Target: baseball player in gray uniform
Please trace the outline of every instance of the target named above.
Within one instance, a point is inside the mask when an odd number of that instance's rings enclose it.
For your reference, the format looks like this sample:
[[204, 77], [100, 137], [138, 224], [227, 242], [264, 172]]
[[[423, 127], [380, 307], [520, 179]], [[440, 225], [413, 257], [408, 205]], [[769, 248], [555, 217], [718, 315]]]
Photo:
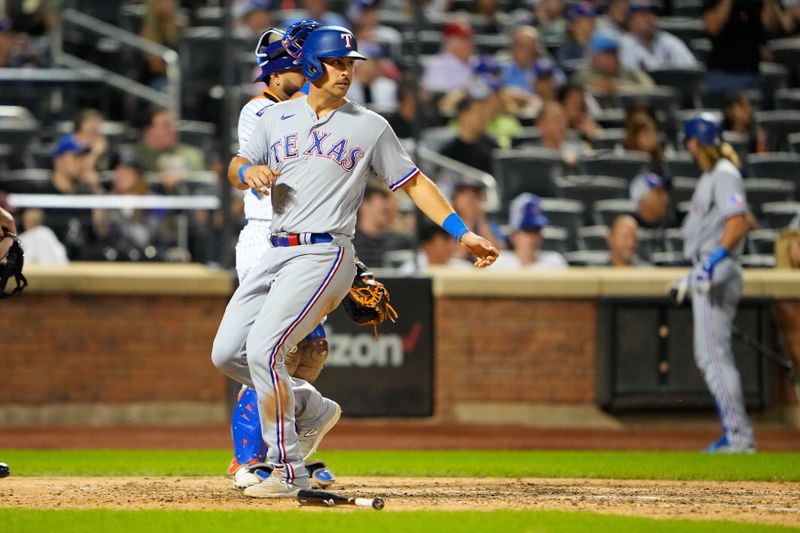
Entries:
[[[312, 31], [303, 45], [301, 61], [303, 72], [311, 82], [308, 96], [277, 104], [267, 109], [248, 142], [230, 164], [240, 178], [242, 190], [249, 188], [271, 197], [274, 214], [271, 226], [273, 248], [262, 257], [231, 298], [213, 345], [212, 361], [226, 376], [256, 389], [263, 435], [273, 469], [269, 479], [245, 489], [245, 495], [256, 497], [293, 497], [310, 483], [298, 442], [299, 422], [295, 429], [295, 406], [284, 358], [290, 348], [312, 330], [326, 314], [336, 308], [347, 293], [356, 272], [352, 242], [357, 214], [369, 174], [381, 176], [393, 192], [402, 188], [422, 211], [445, 229], [476, 257], [476, 267], [487, 267], [495, 261], [498, 251], [486, 240], [471, 232], [436, 187], [413, 163], [384, 118], [344, 98], [353, 79], [355, 60], [361, 59], [354, 34], [344, 27], [328, 26]], [[242, 364], [242, 353], [250, 354], [247, 365]]]
[[[266, 109], [293, 96], [307, 81], [300, 69], [300, 48], [308, 34], [321, 26], [317, 22], [304, 20], [291, 25], [285, 33], [273, 28], [263, 33], [256, 48], [256, 56], [261, 72], [254, 82], [263, 81], [267, 86], [262, 95], [253, 98], [241, 110], [238, 126], [238, 136], [240, 147], [246, 144]], [[232, 413], [231, 430], [234, 452], [234, 457], [228, 469], [235, 487], [242, 489], [261, 482], [269, 474], [265, 464], [267, 449], [262, 437], [255, 390], [243, 385]], [[269, 197], [250, 190], [242, 191], [246, 224], [240, 233], [236, 248], [236, 270], [240, 284], [271, 246], [269, 226], [272, 218], [272, 208]], [[314, 372], [300, 372], [298, 376], [309, 380], [293, 379], [292, 384], [298, 418], [301, 424], [317, 431], [301, 442], [301, 447], [312, 448], [337, 421], [340, 411], [336, 402], [321, 400], [309, 382], [313, 382]], [[322, 350], [327, 351], [327, 342], [323, 327], [319, 325], [299, 345], [293, 356], [302, 360], [310, 351], [313, 358]], [[313, 478], [315, 484], [323, 488], [331, 485], [336, 479], [321, 461], [314, 461]]]
[[683, 223], [684, 254], [694, 265], [687, 282], [691, 290], [694, 325], [694, 354], [696, 362], [714, 399], [723, 429], [723, 436], [705, 450], [716, 453], [752, 453], [755, 449], [753, 429], [746, 413], [740, 376], [735, 364], [731, 343], [731, 330], [743, 284], [741, 267], [737, 261], [742, 253], [744, 238], [749, 228], [747, 207], [738, 158], [732, 147], [722, 142], [719, 124], [712, 116], [702, 114], [684, 122], [684, 141], [687, 148], [703, 171], [692, 198], [691, 210]]

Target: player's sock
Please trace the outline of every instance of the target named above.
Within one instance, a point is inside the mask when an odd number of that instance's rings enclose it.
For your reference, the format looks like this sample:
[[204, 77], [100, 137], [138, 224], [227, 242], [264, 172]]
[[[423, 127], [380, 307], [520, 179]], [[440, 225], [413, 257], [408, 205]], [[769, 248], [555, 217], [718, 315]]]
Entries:
[[246, 465], [266, 461], [267, 449], [262, 437], [260, 420], [258, 415], [257, 392], [249, 387], [243, 389], [239, 396], [239, 399], [233, 411], [232, 417], [231, 428], [234, 445], [234, 459], [240, 465]]

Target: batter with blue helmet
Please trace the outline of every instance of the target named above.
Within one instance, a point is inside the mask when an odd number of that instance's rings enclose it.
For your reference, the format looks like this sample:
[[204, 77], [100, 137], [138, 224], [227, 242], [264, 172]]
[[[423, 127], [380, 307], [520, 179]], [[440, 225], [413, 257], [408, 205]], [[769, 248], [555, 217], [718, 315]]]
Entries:
[[[295, 426], [295, 406], [285, 359], [290, 347], [310, 333], [323, 317], [337, 307], [349, 291], [356, 273], [352, 240], [355, 231], [356, 215], [369, 177], [380, 176], [392, 191], [402, 189], [423, 212], [457, 239], [477, 259], [476, 266], [485, 267], [495, 262], [498, 252], [489, 242], [470, 231], [430, 179], [424, 176], [413, 163], [384, 118], [345, 98], [353, 78], [355, 61], [361, 59], [354, 34], [344, 27], [326, 26], [311, 32], [302, 47], [301, 68], [311, 83], [308, 96], [282, 102], [267, 109], [246, 145], [241, 148], [229, 167], [229, 175], [235, 173], [240, 179], [239, 188], [269, 195], [272, 200], [271, 249], [248, 274], [231, 298], [213, 345], [212, 360], [224, 375], [257, 389], [263, 439], [268, 445], [268, 460], [273, 467], [269, 479], [245, 489], [245, 495], [264, 498], [293, 497], [310, 483], [299, 440], [303, 429]], [[248, 365], [242, 364], [241, 353], [248, 353]]]
[[[304, 39], [321, 25], [313, 21], [304, 20], [291, 25], [285, 33], [273, 28], [263, 33], [256, 48], [256, 58], [261, 71], [255, 82], [264, 82], [267, 87], [260, 96], [254, 98], [244, 106], [240, 114], [238, 126], [238, 138], [240, 146], [244, 146], [252, 134], [256, 124], [270, 107], [295, 95], [307, 81], [301, 71], [300, 56]], [[299, 423], [313, 434], [305, 439], [307, 449], [313, 448], [338, 419], [340, 411], [335, 402], [321, 398], [311, 385], [318, 377], [327, 354], [328, 346], [324, 328], [320, 324], [287, 355], [291, 375], [296, 378], [292, 383]], [[231, 431], [234, 445], [234, 457], [228, 469], [233, 478], [234, 486], [243, 489], [259, 483], [269, 475], [270, 467], [265, 464], [267, 449], [262, 437], [255, 390], [244, 385], [233, 410]], [[249, 191], [243, 191], [246, 224], [240, 233], [236, 248], [236, 269], [240, 284], [270, 247], [269, 225], [273, 215], [269, 197]], [[332, 484], [336, 479], [320, 460], [309, 464], [316, 485], [324, 488]]]
[[745, 194], [738, 156], [731, 146], [722, 142], [719, 124], [712, 115], [701, 114], [686, 121], [684, 125], [684, 144], [703, 171], [692, 198], [691, 209], [683, 223], [684, 255], [694, 264], [690, 276], [678, 283], [677, 294], [691, 293], [694, 329], [694, 356], [699, 369], [714, 399], [723, 429], [723, 436], [705, 450], [715, 453], [752, 453], [755, 449], [753, 429], [746, 412], [740, 375], [736, 367], [731, 342], [731, 331], [743, 285], [742, 270], [738, 260], [743, 250], [744, 238], [750, 227]]

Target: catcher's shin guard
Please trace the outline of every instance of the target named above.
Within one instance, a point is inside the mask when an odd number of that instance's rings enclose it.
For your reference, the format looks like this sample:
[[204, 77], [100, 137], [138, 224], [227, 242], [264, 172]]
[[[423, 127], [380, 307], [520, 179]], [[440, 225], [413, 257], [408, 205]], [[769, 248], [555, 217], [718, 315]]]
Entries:
[[231, 429], [234, 446], [234, 455], [236, 462], [240, 465], [247, 465], [253, 463], [263, 463], [266, 459], [267, 449], [262, 437], [260, 420], [258, 414], [258, 401], [256, 391], [248, 387], [244, 387], [239, 395], [239, 399], [233, 411], [231, 425]]

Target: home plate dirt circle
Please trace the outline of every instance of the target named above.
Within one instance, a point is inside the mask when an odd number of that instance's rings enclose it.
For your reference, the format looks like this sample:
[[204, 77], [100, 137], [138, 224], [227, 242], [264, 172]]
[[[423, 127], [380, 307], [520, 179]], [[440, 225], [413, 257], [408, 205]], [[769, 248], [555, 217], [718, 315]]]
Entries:
[[[544, 509], [582, 511], [661, 518], [721, 520], [796, 526], [800, 523], [800, 483], [670, 481], [526, 478], [520, 479], [492, 478], [413, 478], [352, 477], [339, 479], [334, 490], [348, 496], [381, 497], [386, 501], [385, 512], [412, 510], [449, 510]], [[218, 477], [12, 477], [0, 481], [0, 507], [48, 509], [84, 509], [88, 508], [224, 510], [269, 508], [274, 509], [298, 509], [296, 500], [270, 500], [249, 498], [233, 488], [229, 479]], [[308, 511], [337, 512], [354, 508], [326, 509], [307, 507]]]

